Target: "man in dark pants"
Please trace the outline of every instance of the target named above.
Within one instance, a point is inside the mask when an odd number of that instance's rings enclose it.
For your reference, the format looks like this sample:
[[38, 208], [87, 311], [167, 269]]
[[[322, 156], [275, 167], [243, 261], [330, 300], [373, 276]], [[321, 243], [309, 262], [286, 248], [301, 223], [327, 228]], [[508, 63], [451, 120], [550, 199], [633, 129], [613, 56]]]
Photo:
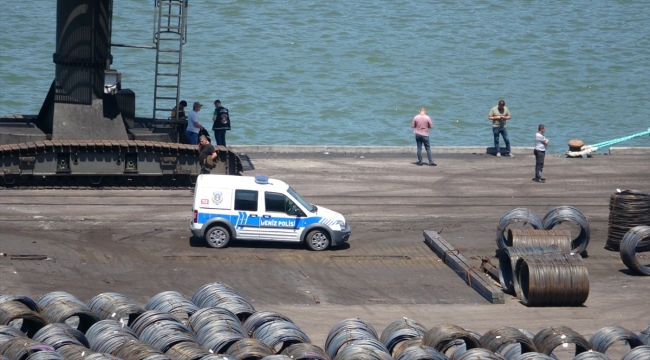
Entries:
[[202, 135], [199, 139], [199, 148], [200, 146], [199, 155], [199, 162], [201, 165], [201, 174], [209, 174], [214, 167], [214, 161], [217, 156], [214, 146], [210, 142], [207, 137]]
[[227, 108], [221, 106], [220, 100], [215, 100], [214, 105], [215, 105], [215, 109], [213, 113], [213, 126], [212, 128], [214, 132], [216, 144], [219, 145], [226, 146], [226, 141], [225, 139], [226, 131], [231, 129], [230, 124], [229, 113]]
[[433, 129], [433, 125], [432, 121], [428, 115], [426, 115], [426, 109], [423, 107], [421, 107], [418, 115], [413, 118], [411, 126], [414, 130], [417, 148], [417, 155], [418, 161], [415, 165], [421, 166], [423, 165], [422, 158], [422, 146], [424, 146], [426, 151], [429, 164], [429, 166], [437, 166], [437, 164], [433, 162], [432, 155], [430, 147], [429, 134], [429, 129]]
[[511, 152], [510, 143], [508, 133], [506, 127], [506, 121], [510, 119], [511, 117], [509, 110], [505, 105], [505, 100], [500, 100], [497, 106], [493, 107], [489, 112], [488, 119], [493, 122], [494, 147], [495, 147], [497, 157], [501, 156], [500, 150], [499, 139], [500, 133], [503, 138], [506, 145], [506, 156], [513, 158], [514, 156]]
[[541, 124], [538, 127], [538, 132], [536, 133], [534, 153], [536, 161], [535, 176], [532, 180], [540, 183], [544, 183], [546, 179], [542, 177], [546, 147], [549, 141], [544, 135], [545, 131], [545, 125]]

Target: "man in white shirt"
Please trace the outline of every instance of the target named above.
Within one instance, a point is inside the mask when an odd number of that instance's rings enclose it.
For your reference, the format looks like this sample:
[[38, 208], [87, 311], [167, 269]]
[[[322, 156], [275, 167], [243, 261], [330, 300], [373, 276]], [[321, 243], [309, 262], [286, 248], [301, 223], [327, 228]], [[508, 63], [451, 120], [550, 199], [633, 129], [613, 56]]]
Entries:
[[198, 102], [194, 102], [193, 109], [189, 114], [187, 118], [188, 124], [185, 133], [188, 143], [193, 145], [197, 145], [198, 143], [199, 132], [204, 128], [199, 122], [198, 113], [203, 105]]
[[534, 153], [536, 161], [535, 176], [532, 180], [540, 183], [544, 183], [546, 179], [542, 177], [542, 173], [544, 162], [546, 147], [549, 141], [544, 135], [545, 131], [545, 125], [541, 124], [538, 127], [538, 132], [536, 133]]

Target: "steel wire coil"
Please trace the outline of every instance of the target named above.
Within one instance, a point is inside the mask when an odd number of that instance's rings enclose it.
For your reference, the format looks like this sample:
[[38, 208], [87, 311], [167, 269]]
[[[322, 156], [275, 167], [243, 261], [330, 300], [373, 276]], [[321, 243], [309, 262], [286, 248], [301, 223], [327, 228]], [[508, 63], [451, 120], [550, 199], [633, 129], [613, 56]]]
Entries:
[[623, 262], [630, 270], [642, 275], [650, 276], [650, 264], [646, 265], [641, 265], [636, 256], [636, 252], [646, 251], [650, 250], [650, 226], [645, 225], [643, 226], [637, 226], [629, 230], [625, 235], [620, 245], [620, 255]]
[[449, 360], [449, 358], [443, 354], [439, 352], [433, 348], [425, 345], [420, 345], [418, 346], [410, 346], [405, 348], [395, 359], [398, 360]]
[[330, 360], [326, 353], [322, 348], [312, 344], [308, 343], [298, 343], [291, 345], [282, 352], [294, 360]]
[[481, 348], [473, 348], [459, 354], [451, 357], [451, 360], [507, 360], [502, 356], [487, 349]]
[[39, 330], [33, 337], [34, 340], [51, 346], [56, 350], [65, 345], [77, 345], [89, 348], [90, 346], [88, 341], [84, 334], [79, 330], [72, 327], [64, 323], [55, 323], [47, 325]]
[[557, 358], [544, 354], [536, 352], [530, 352], [528, 353], [524, 353], [514, 357], [515, 358], [510, 358], [506, 357], [506, 359], [513, 360], [557, 360]]
[[195, 342], [193, 334], [189, 328], [177, 321], [164, 320], [160, 320], [145, 328], [140, 335], [139, 339], [152, 345], [163, 353], [176, 344], [183, 342]]
[[580, 306], [587, 300], [589, 293], [589, 281], [587, 269], [578, 255], [550, 253], [552, 254], [524, 255], [518, 260], [515, 269], [514, 283], [515, 291], [521, 303], [527, 306]]
[[212, 327], [208, 325], [199, 330], [195, 337], [196, 341], [202, 346], [213, 351], [215, 353], [223, 353], [233, 344], [243, 339], [248, 338], [247, 334], [243, 334], [240, 332], [234, 331], [220, 330], [216, 327]]
[[137, 340], [137, 337], [133, 330], [129, 327], [118, 323], [112, 320], [101, 320], [90, 327], [85, 335], [90, 345], [90, 349], [96, 352], [112, 354], [117, 348], [126, 342], [133, 340]]
[[629, 351], [625, 354], [621, 360], [645, 360], [650, 359], [650, 345], [642, 345], [644, 346], [639, 346]]
[[244, 327], [250, 336], [262, 325], [266, 323], [278, 320], [282, 320], [286, 321], [293, 322], [292, 320], [285, 316], [281, 314], [271, 311], [257, 311], [248, 317], [243, 324]]
[[[328, 338], [329, 342], [326, 342], [325, 349], [327, 353], [330, 358], [335, 358], [342, 347], [346, 344], [352, 342], [359, 342], [363, 340], [372, 340], [379, 341], [372, 333], [367, 331], [364, 329], [341, 329], [332, 338]], [[388, 352], [387, 348], [385, 351]]]
[[645, 345], [650, 345], [650, 326], [647, 327], [639, 333], [639, 337]]
[[[447, 344], [447, 349], [455, 348], [452, 353], [451, 357], [458, 356], [463, 353], [467, 351], [466, 345], [464, 341], [460, 339], [456, 339]], [[464, 329], [467, 330], [480, 344], [481, 334], [473, 330], [469, 329]], [[448, 352], [448, 350], [444, 351]]]
[[21, 302], [15, 301], [7, 301], [0, 304], [0, 325], [7, 325], [20, 323], [20, 331], [27, 334], [27, 336], [32, 336], [48, 322], [43, 318], [41, 314], [28, 308], [26, 305]]
[[567, 221], [580, 226], [580, 232], [571, 242], [572, 252], [582, 254], [586, 249], [590, 240], [590, 231], [588, 219], [576, 208], [569, 206], [559, 206], [547, 212], [543, 220], [543, 228], [546, 230], [551, 230], [557, 225]]
[[506, 212], [500, 219], [496, 231], [496, 242], [499, 249], [501, 249], [512, 245], [507, 242], [506, 231], [510, 225], [519, 222], [523, 222], [523, 225], [529, 225], [533, 227], [533, 229], [543, 229], [543, 222], [536, 213], [531, 210], [524, 208], [516, 208]]
[[226, 298], [220, 298], [214, 297], [209, 300], [205, 302], [206, 306], [204, 307], [220, 307], [225, 308], [231, 311], [236, 314], [240, 321], [244, 321], [252, 314], [256, 311], [253, 305], [246, 299], [238, 295], [234, 295]]
[[422, 340], [422, 344], [429, 346], [444, 354], [451, 347], [458, 344], [457, 340], [462, 340], [465, 344], [465, 348], [468, 350], [480, 347], [479, 340], [467, 330], [456, 325], [450, 324], [441, 324], [430, 329], [424, 336]]
[[344, 343], [337, 353], [333, 360], [353, 360], [362, 359], [385, 360], [393, 360], [392, 356], [387, 351], [384, 345], [377, 339], [362, 339]]
[[289, 356], [285, 355], [271, 355], [263, 358], [262, 360], [289, 360], [293, 359]]
[[12, 360], [22, 360], [35, 353], [41, 351], [54, 351], [54, 349], [50, 346], [33, 340], [33, 339], [22, 337], [16, 337], [6, 341], [0, 345], [0, 355], [3, 355]]
[[[325, 349], [329, 357], [333, 358], [341, 345], [346, 341], [342, 340], [348, 339], [352, 340], [361, 339], [378, 339], [377, 332], [371, 324], [359, 318], [350, 318], [341, 321], [332, 327], [328, 333], [325, 343]], [[334, 347], [331, 343], [336, 340], [336, 344]], [[340, 334], [345, 333], [344, 336]]]
[[199, 359], [202, 360], [235, 360], [237, 359], [233, 357], [228, 355], [222, 354], [211, 354]]
[[602, 353], [606, 353], [608, 348], [617, 341], [624, 341], [630, 348], [634, 348], [638, 346], [644, 345], [644, 341], [634, 333], [624, 328], [617, 326], [607, 326], [609, 327], [604, 327], [595, 332], [589, 339], [589, 343], [592, 350]]
[[190, 298], [176, 291], [165, 291], [151, 297], [145, 306], [145, 309], [150, 310], [159, 310], [173, 314], [176, 313], [183, 313], [190, 316], [200, 309], [196, 304], [194, 304]]
[[93, 324], [101, 320], [86, 304], [82, 302], [72, 295], [68, 293], [60, 291], [56, 291], [47, 294], [41, 297], [37, 302], [41, 310], [40, 312], [45, 320], [49, 323], [66, 323], [76, 328], [85, 333]]
[[165, 353], [168, 357], [174, 360], [198, 360], [207, 356], [213, 354], [205, 348], [195, 342], [182, 342], [173, 346], [168, 350]]
[[104, 320], [111, 319], [118, 321], [122, 321], [131, 326], [134, 320], [143, 313], [146, 311], [129, 297], [118, 293], [110, 292], [98, 294], [88, 302], [87, 306], [100, 318]]
[[200, 309], [196, 312], [188, 319], [187, 326], [197, 334], [204, 328], [207, 327], [214, 328], [210, 331], [230, 331], [239, 333], [245, 337], [249, 337], [249, 332], [244, 328], [236, 314], [227, 309], [215, 307], [216, 308], [204, 308]]
[[561, 249], [555, 245], [539, 247], [506, 247], [497, 251], [497, 256], [499, 260], [499, 278], [503, 291], [510, 294], [515, 294], [514, 285], [514, 271], [517, 262], [522, 255], [532, 254], [555, 253], [562, 253]]
[[97, 353], [84, 346], [69, 344], [71, 345], [66, 345], [59, 347], [56, 351], [63, 355], [66, 360], [83, 360], [88, 359], [92, 355], [98, 354], [99, 356], [104, 354]]
[[21, 295], [0, 294], [0, 303], [2, 303], [8, 301], [16, 301], [21, 303], [28, 307], [31, 311], [39, 312], [40, 310], [37, 303], [32, 299], [26, 296], [22, 295]]
[[415, 337], [407, 340], [398, 345], [396, 349], [394, 350], [393, 355], [394, 358], [398, 358], [407, 348], [415, 346], [415, 347], [422, 346], [426, 346], [422, 344], [422, 337]]
[[531, 339], [518, 329], [511, 327], [503, 326], [490, 330], [482, 335], [479, 341], [482, 347], [496, 353], [501, 353], [509, 344], [519, 344], [520, 348], [520, 353], [537, 352], [537, 350]]
[[508, 229], [508, 237], [507, 242], [512, 247], [538, 247], [555, 246], [559, 247], [562, 252], [569, 253], [572, 249], [571, 244], [572, 238], [569, 230], [550, 230], [528, 229]]
[[385, 346], [390, 354], [393, 354], [394, 348], [400, 343], [412, 338], [421, 338], [427, 331], [426, 327], [412, 319], [404, 318], [401, 320], [397, 320], [388, 325], [382, 332], [379, 339]]
[[211, 302], [213, 297], [218, 297], [220, 298], [233, 296], [231, 295], [241, 296], [241, 294], [235, 289], [229, 285], [218, 282], [212, 282], [204, 285], [195, 292], [190, 300], [200, 308], [209, 307], [208, 303]]
[[610, 357], [603, 353], [591, 350], [590, 350], [577, 355], [572, 359], [575, 360], [612, 360]]
[[121, 359], [128, 360], [142, 360], [140, 359], [159, 360], [170, 359], [170, 358], [151, 345], [139, 340], [131, 340], [123, 343], [113, 351], [113, 355]]
[[144, 330], [151, 325], [163, 320], [174, 321], [180, 323], [180, 320], [171, 314], [158, 310], [150, 310], [145, 312], [136, 318], [131, 326], [136, 335], [139, 337]]
[[268, 322], [260, 326], [254, 333], [252, 337], [260, 340], [275, 349], [278, 345], [282, 344], [282, 346], [278, 352], [280, 352], [292, 344], [301, 343], [311, 343], [311, 341], [305, 332], [298, 327], [295, 323], [283, 320], [279, 320], [272, 322]]
[[14, 338], [19, 337], [26, 337], [26, 334], [18, 329], [12, 326], [6, 325], [0, 325], [0, 345], [1, 345], [8, 340]]
[[227, 350], [225, 354], [233, 357], [238, 360], [260, 360], [267, 356], [274, 355], [275, 351], [265, 343], [257, 339], [251, 338], [245, 338], [233, 343]]
[[586, 351], [591, 350], [589, 343], [584, 337], [570, 328], [565, 326], [548, 327], [540, 331], [534, 337], [533, 342], [540, 353], [542, 353], [550, 356], [555, 348], [563, 344], [568, 344], [572, 343], [575, 344], [575, 356]]
[[609, 221], [607, 238], [605, 248], [609, 250], [619, 251], [621, 242], [624, 236], [630, 229], [640, 225], [650, 225], [650, 193], [645, 193], [633, 190], [626, 190], [611, 195], [609, 206]]
[[65, 360], [64, 356], [61, 354], [55, 351], [45, 350], [47, 351], [39, 351], [29, 355], [27, 358], [29, 360]]

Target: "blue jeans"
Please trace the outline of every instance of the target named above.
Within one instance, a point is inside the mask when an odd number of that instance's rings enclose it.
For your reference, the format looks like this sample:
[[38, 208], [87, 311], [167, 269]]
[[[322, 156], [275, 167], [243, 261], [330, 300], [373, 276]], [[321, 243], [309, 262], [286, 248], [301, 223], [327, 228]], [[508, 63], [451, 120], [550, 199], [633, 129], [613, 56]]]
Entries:
[[510, 154], [511, 150], [510, 145], [507, 129], [505, 128], [493, 127], [494, 141], [494, 147], [497, 154], [500, 153], [499, 136], [499, 134], [501, 134], [505, 143], [506, 147], [506, 155]]
[[418, 163], [422, 163], [422, 145], [424, 145], [427, 155], [429, 163], [430, 164], [434, 163], [433, 162], [432, 155], [430, 148], [430, 144], [429, 137], [427, 136], [420, 135], [416, 134], [415, 136], [417, 147], [417, 153]]
[[225, 138], [226, 132], [228, 130], [222, 129], [214, 129], [214, 133], [216, 144], [219, 145], [226, 146], [226, 142]]
[[187, 130], [186, 129], [185, 135], [187, 140], [189, 144], [196, 145], [198, 144], [198, 135], [200, 134]]

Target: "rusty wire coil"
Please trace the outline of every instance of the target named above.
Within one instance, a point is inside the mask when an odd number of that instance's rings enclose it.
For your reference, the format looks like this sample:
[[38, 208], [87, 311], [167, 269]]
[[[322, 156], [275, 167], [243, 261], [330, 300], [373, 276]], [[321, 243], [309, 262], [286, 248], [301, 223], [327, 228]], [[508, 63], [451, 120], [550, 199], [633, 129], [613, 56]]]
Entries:
[[1, 345], [8, 340], [13, 338], [20, 337], [25, 337], [26, 335], [25, 333], [16, 328], [12, 326], [6, 325], [0, 325], [0, 345]]
[[90, 346], [88, 340], [82, 332], [64, 323], [55, 323], [47, 325], [39, 330], [33, 337], [34, 340], [51, 346], [56, 350], [65, 345], [77, 345], [89, 348]]
[[37, 312], [32, 310], [21, 302], [15, 301], [7, 301], [0, 304], [0, 325], [9, 325], [21, 321], [20, 327], [20, 331], [27, 334], [27, 336], [32, 336], [48, 322]]
[[0, 347], [0, 355], [3, 355], [10, 359], [25, 359], [37, 352], [42, 351], [54, 351], [54, 348], [48, 345], [41, 343], [29, 338], [21, 337], [15, 337], [4, 342]]
[[112, 355], [125, 360], [139, 360], [143, 359], [154, 360], [159, 360], [170, 359], [170, 358], [151, 345], [139, 340], [131, 340], [125, 342], [119, 346], [113, 351]]
[[401, 343], [412, 338], [422, 338], [427, 331], [426, 327], [419, 323], [411, 319], [403, 318], [404, 319], [395, 321], [388, 325], [382, 332], [379, 339], [387, 348], [389, 353], [392, 354], [396, 346]]
[[634, 190], [625, 190], [611, 195], [609, 206], [609, 220], [608, 231], [605, 249], [619, 251], [621, 242], [625, 234], [632, 228], [641, 225], [650, 225], [650, 193], [645, 193]]
[[392, 356], [387, 351], [384, 345], [378, 339], [362, 339], [354, 341], [345, 342], [340, 348], [333, 360], [358, 360], [362, 359], [375, 360], [393, 360]]
[[426, 346], [422, 344], [422, 337], [415, 337], [404, 341], [395, 348], [393, 352], [393, 356], [394, 358], [398, 358], [406, 349], [413, 346], [417, 347], [418, 346]]
[[577, 355], [572, 359], [575, 360], [612, 360], [610, 357], [603, 353], [591, 350], [590, 350]]
[[588, 272], [579, 255], [551, 253], [549, 254], [524, 255], [517, 262], [515, 269], [515, 281], [514, 285], [517, 296], [521, 303], [527, 306], [580, 306], [587, 300], [589, 293], [589, 285]]
[[252, 337], [261, 340], [272, 348], [282, 344], [282, 346], [278, 352], [280, 352], [291, 345], [301, 343], [311, 343], [311, 341], [306, 333], [295, 324], [295, 323], [283, 320], [276, 320], [278, 321], [268, 322], [262, 325], [254, 332]]
[[444, 354], [453, 346], [458, 346], [460, 343], [456, 340], [460, 340], [464, 343], [466, 351], [467, 350], [481, 347], [479, 341], [470, 331], [456, 325], [450, 324], [441, 324], [430, 329], [424, 336], [421, 344], [429, 346]]
[[646, 251], [650, 251], [650, 226], [645, 225], [643, 226], [637, 226], [629, 230], [625, 235], [620, 245], [620, 255], [623, 262], [629, 269], [639, 274], [648, 276], [650, 273], [650, 264], [646, 265], [641, 265], [636, 256], [636, 252]]
[[617, 341], [623, 341], [631, 347], [629, 348], [634, 348], [638, 346], [644, 345], [644, 341], [634, 333], [624, 328], [617, 326], [610, 326], [601, 328], [590, 337], [589, 342], [590, 345], [593, 350], [602, 353], [606, 353], [608, 348]]
[[451, 357], [451, 360], [506, 360], [504, 357], [487, 349], [481, 348], [473, 348], [461, 353], [457, 354]]
[[650, 359], [650, 345], [642, 345], [644, 346], [639, 346], [629, 351], [625, 354], [621, 360], [645, 360]]
[[500, 249], [513, 245], [507, 243], [506, 231], [509, 226], [517, 222], [523, 222], [523, 225], [528, 225], [535, 229], [543, 229], [543, 222], [536, 213], [531, 210], [524, 208], [516, 208], [509, 211], [502, 216], [497, 225], [496, 234], [496, 240], [498, 248]]
[[0, 303], [2, 303], [8, 301], [16, 301], [21, 303], [28, 307], [31, 311], [32, 310], [36, 312], [39, 312], [40, 310], [37, 303], [32, 299], [26, 296], [22, 295], [21, 295], [0, 294]]
[[40, 312], [44, 319], [49, 323], [60, 323], [64, 322], [76, 328], [84, 333], [94, 324], [101, 320], [87, 305], [69, 293], [61, 291], [55, 291], [42, 296], [37, 302], [41, 310]]
[[296, 343], [286, 348], [283, 353], [293, 359], [298, 360], [330, 360], [325, 351], [320, 347], [312, 344], [306, 343]]
[[200, 308], [192, 302], [190, 298], [176, 291], [165, 291], [151, 297], [145, 306], [145, 310], [158, 310], [170, 313], [171, 314], [178, 313], [182, 313], [190, 316], [196, 312]]
[[395, 357], [396, 360], [448, 360], [448, 357], [442, 354], [433, 348], [425, 345], [419, 345], [417, 346], [409, 346], [403, 349], [398, 356]]
[[550, 356], [555, 348], [565, 343], [569, 344], [571, 343], [575, 344], [575, 356], [586, 351], [591, 350], [591, 348], [587, 340], [581, 335], [570, 328], [565, 326], [556, 326], [544, 329], [538, 332], [534, 337], [533, 342], [540, 353], [542, 353]]
[[140, 340], [149, 343], [162, 352], [165, 352], [175, 345], [182, 342], [195, 342], [195, 340], [192, 332], [189, 328], [177, 321], [165, 320], [161, 320], [152, 324], [144, 329], [139, 336]]
[[146, 328], [159, 321], [166, 320], [170, 321], [174, 321], [180, 323], [180, 320], [171, 314], [158, 310], [150, 310], [145, 312], [136, 318], [130, 326], [138, 337], [139, 337]]
[[559, 247], [562, 252], [569, 253], [572, 249], [571, 244], [572, 238], [569, 230], [551, 230], [529, 229], [508, 229], [508, 237], [507, 241], [510, 247], [528, 247], [555, 246]]
[[589, 221], [579, 210], [574, 207], [568, 206], [560, 206], [548, 211], [543, 220], [543, 228], [546, 230], [552, 230], [555, 226], [564, 222], [570, 222], [580, 226], [580, 232], [571, 242], [572, 252], [582, 254], [586, 249], [590, 240], [590, 234]]
[[119, 322], [121, 320], [130, 326], [138, 316], [146, 311], [141, 307], [132, 299], [124, 295], [112, 292], [98, 294], [87, 303], [88, 307], [103, 320], [112, 319]]
[[197, 360], [210, 355], [213, 354], [207, 349], [195, 342], [181, 342], [169, 348], [165, 353], [166, 356], [172, 359], [177, 360]]
[[133, 330], [127, 326], [118, 323], [112, 320], [101, 320], [90, 327], [85, 335], [90, 345], [90, 349], [96, 352], [112, 354], [117, 348], [126, 342], [133, 340], [137, 340], [137, 337]]
[[279, 320], [294, 322], [286, 316], [272, 311], [257, 311], [248, 317], [243, 324], [244, 327], [250, 336], [262, 325], [268, 322]]
[[639, 333], [639, 337], [645, 345], [650, 345], [650, 326], [647, 327]]
[[491, 330], [483, 334], [479, 340], [482, 347], [496, 353], [501, 353], [508, 346], [512, 344], [519, 344], [520, 348], [520, 353], [537, 352], [532, 340], [518, 329], [511, 327], [503, 326]]
[[553, 253], [562, 253], [561, 249], [555, 245], [539, 247], [508, 247], [497, 250], [496, 254], [499, 260], [499, 278], [503, 291], [510, 294], [515, 294], [514, 285], [514, 271], [517, 262], [522, 255], [532, 254]]
[[270, 347], [268, 345], [257, 339], [250, 338], [246, 338], [236, 342], [229, 347], [225, 354], [233, 357], [239, 360], [260, 360], [267, 356], [274, 355], [275, 351]]

